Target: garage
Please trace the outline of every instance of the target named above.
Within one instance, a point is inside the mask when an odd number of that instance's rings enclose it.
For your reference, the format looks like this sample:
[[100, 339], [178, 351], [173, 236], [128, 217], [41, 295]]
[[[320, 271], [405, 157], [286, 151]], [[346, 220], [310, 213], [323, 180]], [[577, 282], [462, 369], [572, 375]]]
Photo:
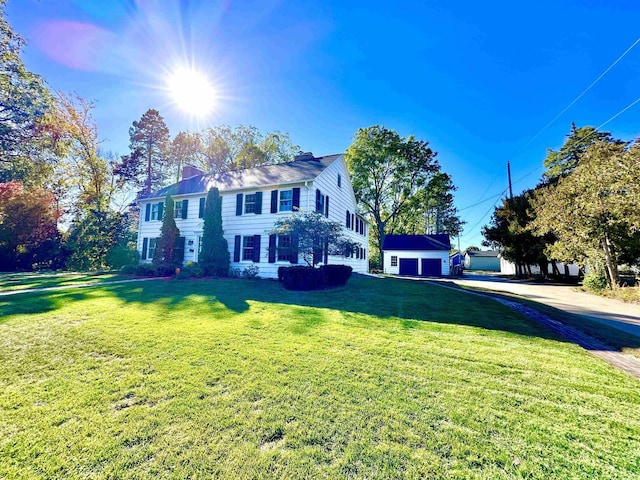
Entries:
[[383, 243], [383, 273], [392, 275], [433, 277], [449, 275], [449, 261], [450, 239], [448, 234], [421, 235], [406, 235], [390, 234], [385, 236]]
[[399, 275], [414, 276], [418, 276], [418, 259], [409, 258], [409, 259], [404, 258], [400, 258], [399, 261], [400, 262], [399, 269]]

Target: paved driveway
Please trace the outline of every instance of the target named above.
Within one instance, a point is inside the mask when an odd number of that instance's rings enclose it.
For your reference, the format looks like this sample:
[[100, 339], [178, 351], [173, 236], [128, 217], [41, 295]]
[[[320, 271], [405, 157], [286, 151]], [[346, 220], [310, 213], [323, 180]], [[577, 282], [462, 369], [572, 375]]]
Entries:
[[586, 316], [592, 319], [640, 337], [640, 305], [628, 303], [617, 300], [605, 298], [577, 291], [574, 286], [567, 285], [516, 281], [493, 275], [477, 274], [465, 272], [465, 277], [453, 280], [456, 284], [512, 293], [559, 309], [567, 312]]

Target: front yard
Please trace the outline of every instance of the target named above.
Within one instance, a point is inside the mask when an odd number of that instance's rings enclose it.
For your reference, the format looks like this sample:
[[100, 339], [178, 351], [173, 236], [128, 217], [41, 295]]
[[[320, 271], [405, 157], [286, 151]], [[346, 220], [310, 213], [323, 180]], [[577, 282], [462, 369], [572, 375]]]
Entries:
[[154, 281], [0, 297], [0, 478], [541, 478], [637, 478], [640, 465], [640, 385], [636, 379], [616, 370], [496, 302], [418, 282], [389, 279], [353, 278], [345, 288], [315, 292], [288, 292], [272, 281]]

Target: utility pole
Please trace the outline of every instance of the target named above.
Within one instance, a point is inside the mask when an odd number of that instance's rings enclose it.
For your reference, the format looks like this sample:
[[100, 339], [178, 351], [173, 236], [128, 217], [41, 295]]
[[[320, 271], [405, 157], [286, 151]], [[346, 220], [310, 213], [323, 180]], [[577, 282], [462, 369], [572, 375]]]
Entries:
[[510, 198], [513, 198], [512, 186], [511, 173], [510, 167], [510, 163], [511, 162], [507, 161], [508, 180]]

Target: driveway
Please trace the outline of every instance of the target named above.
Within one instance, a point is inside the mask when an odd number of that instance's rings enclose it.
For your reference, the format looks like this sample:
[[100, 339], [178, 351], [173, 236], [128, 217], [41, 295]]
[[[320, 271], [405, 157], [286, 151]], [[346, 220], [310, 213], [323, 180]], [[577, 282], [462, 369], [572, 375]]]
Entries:
[[640, 305], [606, 298], [577, 291], [575, 286], [571, 285], [517, 281], [494, 275], [466, 272], [463, 278], [447, 279], [459, 285], [511, 293], [557, 308], [566, 312], [585, 316], [594, 320], [640, 337]]

